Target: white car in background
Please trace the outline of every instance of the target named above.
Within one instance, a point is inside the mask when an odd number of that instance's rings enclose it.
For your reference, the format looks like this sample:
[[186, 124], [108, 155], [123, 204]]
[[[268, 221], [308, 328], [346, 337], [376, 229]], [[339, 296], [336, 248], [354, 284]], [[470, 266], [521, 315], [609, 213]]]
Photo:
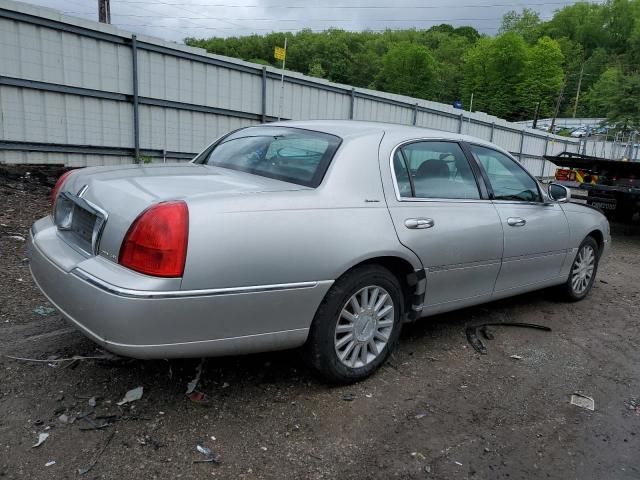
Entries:
[[590, 130], [586, 127], [579, 127], [571, 132], [569, 136], [576, 138], [581, 138], [590, 136]]

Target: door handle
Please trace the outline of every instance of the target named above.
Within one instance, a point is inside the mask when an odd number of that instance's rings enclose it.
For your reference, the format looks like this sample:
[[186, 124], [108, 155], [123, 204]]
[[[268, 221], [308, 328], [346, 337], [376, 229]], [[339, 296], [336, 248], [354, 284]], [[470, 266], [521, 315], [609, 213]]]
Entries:
[[518, 226], [523, 226], [526, 224], [526, 220], [522, 218], [518, 217], [509, 217], [507, 220], [508, 225], [511, 226], [520, 227]]
[[435, 223], [433, 219], [427, 218], [409, 218], [404, 221], [406, 228], [411, 229], [424, 229], [433, 227]]

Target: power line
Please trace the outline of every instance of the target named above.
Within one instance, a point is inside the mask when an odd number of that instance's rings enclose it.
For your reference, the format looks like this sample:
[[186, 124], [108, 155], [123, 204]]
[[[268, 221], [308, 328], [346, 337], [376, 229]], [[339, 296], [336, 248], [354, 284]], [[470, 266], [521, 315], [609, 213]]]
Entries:
[[[366, 19], [366, 21], [377, 22], [448, 22], [471, 21], [486, 21], [499, 20], [503, 17], [493, 17], [481, 18], [473, 17], [471, 18], [427, 18], [389, 19]], [[295, 22], [300, 23], [301, 19], [282, 19], [274, 17], [260, 18], [245, 17], [235, 18], [231, 18], [225, 17], [226, 20], [243, 21], [263, 21], [286, 22]], [[180, 17], [165, 15], [157, 15], [153, 18], [164, 19], [189, 20], [223, 20], [219, 17]], [[353, 22], [358, 20], [354, 19], [318, 18], [312, 19], [305, 19], [304, 22]], [[122, 17], [149, 18], [149, 15], [119, 14], [115, 14], [112, 16]], [[62, 12], [69, 15], [89, 14], [85, 12]]]
[[[224, 4], [201, 4], [174, 2], [162, 2], [154, 0], [152, 4], [156, 5], [198, 7], [235, 8], [288, 9], [343, 9], [358, 10], [381, 9], [385, 10], [390, 9], [396, 10], [400, 8], [407, 9], [476, 8], [507, 7], [518, 7], [553, 6], [567, 6], [573, 3], [571, 0], [562, 2], [560, 1], [552, 2], [530, 3], [492, 3], [488, 4], [442, 5], [368, 5], [364, 6], [348, 5], [252, 5]], [[140, 4], [149, 5], [149, 1], [137, 0], [119, 0], [118, 4]]]

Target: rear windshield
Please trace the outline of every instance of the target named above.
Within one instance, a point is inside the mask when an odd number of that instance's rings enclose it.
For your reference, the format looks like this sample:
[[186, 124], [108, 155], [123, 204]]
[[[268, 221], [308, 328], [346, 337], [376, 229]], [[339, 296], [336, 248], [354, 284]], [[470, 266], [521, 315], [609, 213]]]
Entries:
[[339, 137], [320, 132], [286, 127], [249, 127], [235, 132], [224, 138], [200, 159], [198, 163], [237, 170], [314, 188], [320, 184], [329, 165], [341, 141]]

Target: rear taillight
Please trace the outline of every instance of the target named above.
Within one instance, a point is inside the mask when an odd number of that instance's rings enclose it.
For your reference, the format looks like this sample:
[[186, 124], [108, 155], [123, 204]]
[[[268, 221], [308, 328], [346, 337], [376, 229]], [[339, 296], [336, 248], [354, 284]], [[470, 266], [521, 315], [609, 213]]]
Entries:
[[188, 241], [188, 207], [184, 201], [170, 201], [154, 205], [146, 210], [137, 218], [129, 229], [122, 244], [119, 255], [119, 263], [128, 268], [147, 275], [162, 277], [181, 277], [184, 272]]
[[71, 170], [62, 174], [58, 179], [56, 183], [51, 192], [51, 197], [52, 211], [55, 211], [55, 205], [56, 199], [58, 195], [64, 184], [73, 171]]

